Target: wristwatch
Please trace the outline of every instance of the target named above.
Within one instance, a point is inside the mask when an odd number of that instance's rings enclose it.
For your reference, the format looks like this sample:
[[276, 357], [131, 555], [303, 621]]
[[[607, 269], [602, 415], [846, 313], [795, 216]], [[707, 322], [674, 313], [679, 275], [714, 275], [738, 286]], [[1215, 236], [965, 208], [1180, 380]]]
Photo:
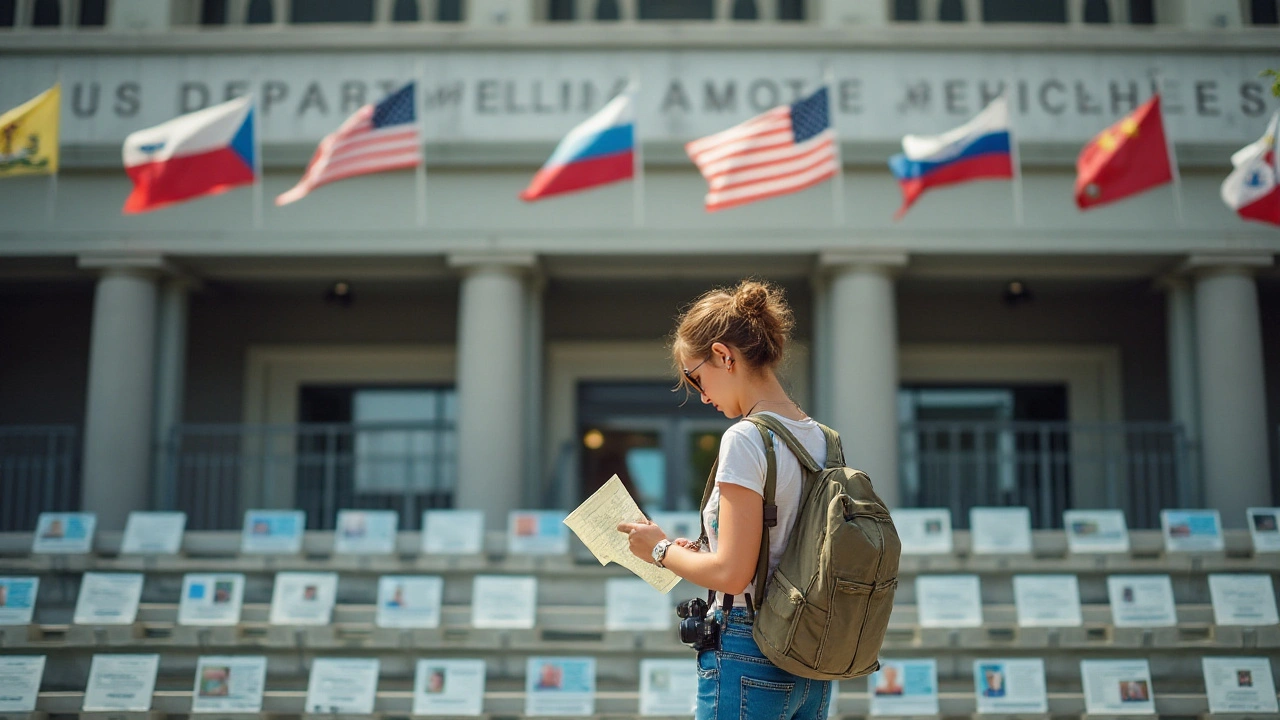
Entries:
[[670, 539], [663, 539], [656, 544], [652, 551], [652, 558], [655, 565], [660, 568], [664, 568], [663, 561], [668, 549], [674, 542]]

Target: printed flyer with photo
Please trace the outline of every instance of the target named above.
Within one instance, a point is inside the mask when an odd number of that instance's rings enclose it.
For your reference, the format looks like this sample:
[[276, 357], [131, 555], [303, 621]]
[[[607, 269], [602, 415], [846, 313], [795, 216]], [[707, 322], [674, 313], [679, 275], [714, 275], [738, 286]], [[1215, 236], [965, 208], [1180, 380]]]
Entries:
[[980, 581], [977, 575], [965, 574], [961, 575], [921, 575], [916, 577], [915, 590], [919, 625], [926, 628], [980, 627], [983, 621]]
[[1084, 660], [1080, 662], [1087, 714], [1130, 714], [1155, 715], [1154, 697], [1148, 661], [1142, 660]]
[[1209, 584], [1216, 625], [1266, 626], [1280, 623], [1280, 616], [1277, 612], [1276, 597], [1271, 575], [1260, 574], [1209, 574]]
[[186, 514], [181, 512], [134, 512], [129, 513], [121, 547], [121, 554], [175, 555], [180, 552], [187, 519]]
[[476, 659], [429, 659], [417, 661], [415, 673], [413, 715], [477, 716], [483, 714], [486, 673], [485, 661]]
[[310, 714], [354, 714], [365, 715], [373, 713], [375, 704], [380, 665], [379, 659], [320, 658], [313, 661], [305, 701], [305, 711]]
[[1202, 663], [1210, 713], [1216, 714], [1255, 713], [1269, 713], [1274, 715], [1280, 710], [1277, 706], [1277, 696], [1269, 659], [1265, 657], [1203, 657]]
[[326, 625], [330, 623], [335, 602], [338, 577], [336, 573], [315, 573], [283, 572], [276, 575], [269, 622], [274, 625]]
[[605, 585], [606, 605], [605, 624], [606, 630], [667, 630], [673, 628], [675, 621], [674, 608], [663, 594], [643, 580], [636, 578], [608, 578]]
[[971, 550], [972, 554], [1030, 554], [1032, 550], [1031, 520], [1029, 507], [975, 507], [970, 510]]
[[935, 715], [939, 713], [939, 704], [936, 659], [908, 660], [881, 660], [881, 669], [869, 676], [868, 689], [870, 696], [870, 714], [874, 716]]
[[89, 573], [83, 574], [73, 618], [74, 624], [87, 625], [128, 625], [135, 621], [143, 587], [144, 575], [133, 573]]
[[677, 660], [659, 659], [642, 659], [640, 665], [640, 695], [639, 708], [641, 716], [687, 716], [695, 713], [698, 679], [696, 660], [690, 658]]
[[266, 678], [267, 658], [262, 656], [203, 656], [198, 659], [191, 708], [192, 713], [261, 713]]
[[525, 714], [531, 716], [588, 716], [594, 714], [595, 698], [595, 659], [588, 657], [530, 657], [527, 661]]
[[1215, 510], [1162, 510], [1161, 515], [1161, 524], [1167, 552], [1211, 552], [1222, 551], [1225, 546], [1219, 511]]
[[1177, 625], [1175, 605], [1170, 575], [1114, 575], [1107, 578], [1109, 599], [1114, 625], [1118, 627], [1167, 627]]
[[1044, 659], [1011, 659], [977, 660], [973, 663], [977, 712], [987, 714], [1048, 713], [1048, 707]]
[[247, 554], [297, 554], [301, 552], [306, 520], [305, 512], [289, 510], [247, 510], [242, 531], [241, 552]]
[[240, 622], [245, 582], [245, 576], [241, 574], [186, 574], [184, 578], [179, 605], [178, 620], [179, 625], [218, 626], [232, 626]]
[[508, 554], [545, 555], [562, 555], [569, 553], [569, 528], [564, 524], [565, 513], [561, 511], [517, 510], [509, 513], [508, 540]]
[[131, 711], [140, 712], [150, 710], [160, 659], [159, 654], [101, 654], [93, 656], [89, 677], [85, 690], [82, 710], [88, 712]]
[[31, 624], [38, 595], [39, 577], [0, 577], [0, 626], [11, 625], [26, 625]]
[[1127, 524], [1123, 511], [1119, 510], [1069, 510], [1064, 512], [1064, 526], [1066, 530], [1069, 552], [1074, 554], [1097, 553], [1127, 553], [1130, 549], [1130, 542]]
[[0, 712], [28, 713], [35, 711], [46, 660], [45, 656], [8, 656], [0, 655]]
[[375, 622], [378, 627], [397, 628], [434, 628], [440, 625], [443, 588], [443, 579], [438, 576], [384, 576], [379, 579]]
[[340, 554], [393, 554], [396, 549], [396, 541], [398, 526], [398, 514], [393, 511], [340, 510], [337, 517], [335, 533], [334, 552]]
[[1280, 552], [1280, 508], [1270, 507], [1272, 508], [1247, 508], [1248, 527], [1255, 552]]
[[950, 554], [954, 551], [950, 509], [944, 508], [919, 508], [903, 509], [899, 508], [892, 511], [891, 516], [900, 538], [903, 555]]
[[96, 524], [96, 515], [92, 513], [57, 513], [47, 512], [40, 514], [33, 539], [32, 552], [39, 554], [86, 554], [92, 552], [92, 542]]
[[1055, 574], [1051, 575], [1014, 575], [1013, 585], [1018, 625], [1022, 627], [1078, 627], [1083, 625], [1082, 610], [1077, 576], [1070, 574]]
[[476, 628], [533, 628], [536, 623], [537, 578], [530, 576], [476, 575], [473, 580], [471, 625]]
[[453, 555], [475, 555], [483, 552], [484, 528], [484, 518], [482, 510], [428, 510], [423, 513], [422, 552], [428, 554]]

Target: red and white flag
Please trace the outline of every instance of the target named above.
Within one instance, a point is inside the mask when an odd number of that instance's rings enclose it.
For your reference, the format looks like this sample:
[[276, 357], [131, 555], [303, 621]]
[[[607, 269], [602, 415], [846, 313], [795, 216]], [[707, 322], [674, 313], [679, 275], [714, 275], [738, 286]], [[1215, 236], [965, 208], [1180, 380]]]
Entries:
[[779, 106], [729, 129], [688, 143], [685, 150], [710, 186], [705, 201], [707, 211], [715, 211], [772, 197], [799, 191], [834, 177], [839, 168], [836, 134], [831, 125], [827, 90], [825, 86], [810, 96], [790, 105]]
[[1221, 185], [1221, 196], [1225, 204], [1245, 219], [1271, 224], [1280, 225], [1280, 160], [1277, 156], [1276, 143], [1280, 112], [1277, 112], [1272, 118], [1263, 137], [1233, 154], [1231, 161], [1234, 169]]
[[363, 106], [347, 119], [338, 130], [322, 139], [303, 177], [295, 187], [277, 197], [274, 204], [281, 206], [300, 200], [317, 187], [335, 181], [360, 175], [420, 166], [423, 161], [420, 130], [416, 122], [415, 85], [410, 83], [380, 102]]

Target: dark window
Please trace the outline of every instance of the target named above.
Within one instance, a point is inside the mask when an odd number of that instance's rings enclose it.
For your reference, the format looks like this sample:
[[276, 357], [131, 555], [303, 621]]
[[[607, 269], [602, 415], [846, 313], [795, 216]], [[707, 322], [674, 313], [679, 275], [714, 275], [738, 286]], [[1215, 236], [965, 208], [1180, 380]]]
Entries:
[[549, 0], [548, 11], [548, 19], [553, 22], [570, 21], [575, 20], [575, 13], [574, 0]]
[[893, 20], [903, 22], [918, 22], [920, 19], [919, 0], [894, 0], [893, 5]]
[[291, 22], [298, 24], [323, 23], [370, 23], [373, 19], [373, 0], [291, 0]]
[[1251, 21], [1253, 25], [1277, 25], [1280, 21], [1280, 3], [1275, 0], [1251, 0]]
[[16, 0], [0, 0], [0, 27], [12, 27], [16, 21]]
[[462, 0], [438, 0], [436, 12], [436, 22], [442, 22], [459, 23], [463, 21], [464, 15]]
[[81, 0], [79, 20], [79, 25], [83, 27], [102, 27], [106, 25], [107, 0]]
[[595, 19], [599, 21], [617, 21], [621, 19], [621, 10], [618, 0], [598, 0], [595, 13]]
[[1086, 0], [1084, 8], [1083, 18], [1085, 23], [1096, 24], [1109, 24], [1111, 21], [1109, 4], [1107, 0]]
[[202, 0], [200, 22], [203, 25], [225, 25], [228, 19], [227, 14], [227, 0]]
[[36, 27], [58, 27], [61, 23], [60, 3], [56, 0], [36, 0], [33, 11], [32, 25]]
[[938, 20], [944, 22], [965, 22], [965, 14], [963, 0], [941, 0], [938, 12]]
[[250, 0], [246, 16], [246, 24], [270, 24], [275, 22], [273, 4], [272, 0]]
[[755, 0], [734, 0], [731, 10], [731, 17], [735, 20], [758, 20], [759, 16]]
[[1041, 0], [1037, 2], [1028, 2], [1024, 0], [983, 0], [983, 17], [985, 22], [993, 23], [1008, 22], [1035, 23], [1066, 23], [1065, 0]]
[[1130, 0], [1129, 7], [1129, 15], [1130, 23], [1136, 25], [1151, 25], [1155, 23], [1155, 13], [1154, 0]]
[[392, 22], [418, 22], [420, 19], [420, 10], [417, 0], [395, 0], [392, 12]]
[[640, 0], [639, 7], [639, 20], [710, 20], [714, 18], [714, 5], [713, 0]]
[[805, 7], [804, 0], [778, 0], [779, 4], [778, 11], [778, 19], [781, 21], [803, 21], [805, 18]]

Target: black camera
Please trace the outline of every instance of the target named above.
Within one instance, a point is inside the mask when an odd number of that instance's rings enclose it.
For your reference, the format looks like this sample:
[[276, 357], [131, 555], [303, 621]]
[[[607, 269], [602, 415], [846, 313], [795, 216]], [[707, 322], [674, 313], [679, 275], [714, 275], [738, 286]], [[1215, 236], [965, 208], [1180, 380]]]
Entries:
[[698, 651], [710, 649], [717, 649], [719, 645], [720, 625], [714, 618], [707, 618], [708, 602], [700, 598], [694, 598], [680, 602], [675, 610], [680, 619], [679, 634], [680, 641]]

